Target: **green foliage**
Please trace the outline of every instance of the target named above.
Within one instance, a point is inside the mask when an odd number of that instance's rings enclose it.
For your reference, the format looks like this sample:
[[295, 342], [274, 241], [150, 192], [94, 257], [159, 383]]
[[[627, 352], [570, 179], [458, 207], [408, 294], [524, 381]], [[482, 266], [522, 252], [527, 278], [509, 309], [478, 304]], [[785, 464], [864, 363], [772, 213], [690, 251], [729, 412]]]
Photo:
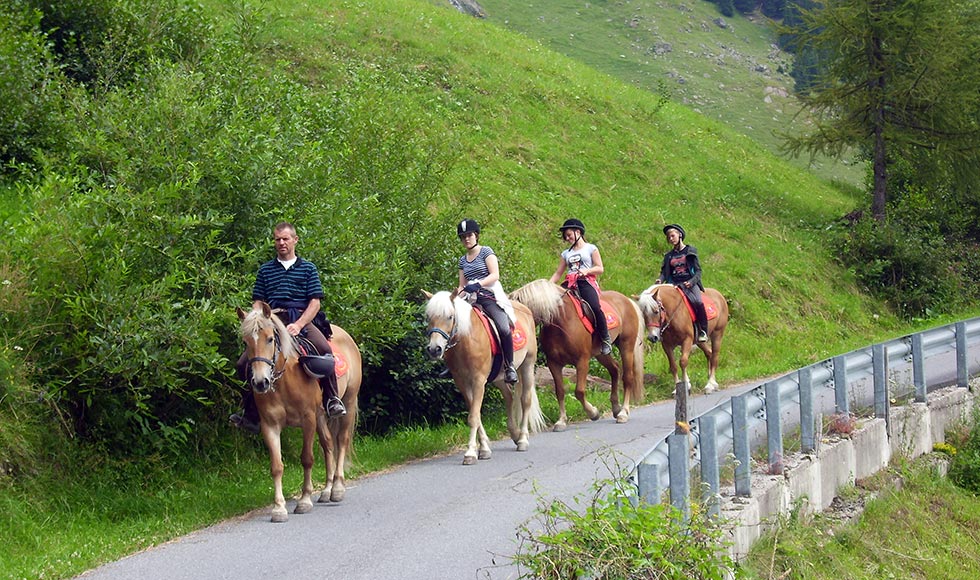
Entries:
[[841, 234], [842, 239], [841, 259], [853, 272], [862, 285], [874, 294], [894, 305], [906, 318], [927, 315], [932, 311], [949, 311], [956, 303], [955, 291], [959, 281], [951, 271], [948, 250], [943, 244], [934, 224], [918, 222], [899, 222], [891, 220], [883, 224], [869, 218], [862, 218]]
[[561, 580], [579, 578], [602, 580], [659, 579], [725, 579], [730, 572], [741, 577], [733, 562], [724, 552], [723, 543], [724, 530], [698, 508], [687, 523], [679, 511], [667, 504], [636, 503], [622, 481], [598, 481], [584, 506], [578, 497], [570, 504], [558, 498], [538, 507], [536, 518], [521, 527], [518, 534], [520, 542], [518, 553], [513, 558], [520, 571], [520, 578]]
[[980, 495], [980, 421], [976, 420], [979, 416], [975, 418], [973, 427], [967, 439], [957, 448], [949, 466], [948, 477], [954, 484], [976, 495]]
[[3, 105], [0, 109], [0, 165], [6, 166], [9, 162], [22, 163], [31, 160], [35, 150], [56, 147], [62, 143], [61, 132], [63, 102], [60, 82], [62, 76], [49, 52], [46, 39], [37, 29], [40, 14], [17, 8], [17, 4], [4, 3], [0, 8], [0, 101]]

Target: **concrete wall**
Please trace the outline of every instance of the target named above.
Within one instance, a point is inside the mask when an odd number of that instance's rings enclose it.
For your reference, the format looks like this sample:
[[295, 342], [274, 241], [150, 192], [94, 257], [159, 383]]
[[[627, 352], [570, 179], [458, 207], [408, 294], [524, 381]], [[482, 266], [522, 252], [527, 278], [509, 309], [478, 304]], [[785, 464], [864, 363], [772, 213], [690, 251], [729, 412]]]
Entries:
[[830, 506], [838, 490], [885, 468], [896, 454], [912, 458], [932, 451], [934, 443], [943, 442], [947, 428], [970, 419], [975, 400], [974, 392], [980, 387], [980, 381], [971, 382], [971, 390], [952, 387], [928, 394], [927, 402], [889, 408], [889, 423], [880, 418], [859, 419], [857, 428], [848, 436], [823, 436], [814, 453], [786, 457], [784, 474], [776, 476], [755, 469], [752, 474], [751, 498], [734, 497], [734, 488], [722, 490], [721, 517], [734, 524], [729, 552], [737, 560], [745, 556], [754, 542], [769, 530], [778, 517], [794, 510], [823, 510]]

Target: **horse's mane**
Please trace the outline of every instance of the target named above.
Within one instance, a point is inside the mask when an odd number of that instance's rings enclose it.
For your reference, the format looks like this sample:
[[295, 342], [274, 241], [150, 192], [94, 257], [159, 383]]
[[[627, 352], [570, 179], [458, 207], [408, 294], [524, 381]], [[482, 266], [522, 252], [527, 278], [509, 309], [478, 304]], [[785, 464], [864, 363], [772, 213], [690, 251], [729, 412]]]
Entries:
[[287, 359], [297, 355], [297, 350], [295, 338], [290, 335], [281, 320], [274, 315], [267, 318], [261, 310], [253, 309], [242, 319], [240, 329], [242, 338], [249, 336], [256, 337], [259, 331], [263, 330], [271, 325], [280, 339], [280, 350], [283, 355]]
[[536, 319], [546, 324], [550, 323], [558, 317], [561, 310], [564, 292], [563, 288], [545, 279], [537, 279], [512, 292], [510, 298], [527, 306], [534, 314]]
[[458, 297], [452, 299], [449, 291], [440, 291], [432, 296], [426, 306], [426, 315], [429, 320], [456, 318], [456, 335], [465, 336], [470, 333], [472, 326], [472, 306], [464, 300]]
[[660, 288], [673, 288], [673, 286], [669, 284], [654, 284], [643, 291], [639, 296], [637, 301], [642, 312], [646, 315], [655, 314], [657, 311], [657, 305], [652, 295]]

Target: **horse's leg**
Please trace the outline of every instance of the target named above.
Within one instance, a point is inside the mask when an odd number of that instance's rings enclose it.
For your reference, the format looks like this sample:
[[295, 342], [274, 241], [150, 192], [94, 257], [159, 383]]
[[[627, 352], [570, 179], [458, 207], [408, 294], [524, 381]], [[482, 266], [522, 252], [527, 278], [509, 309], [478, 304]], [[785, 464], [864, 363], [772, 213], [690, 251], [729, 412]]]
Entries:
[[590, 420], [595, 421], [600, 418], [600, 411], [587, 400], [586, 395], [587, 378], [588, 374], [590, 357], [587, 354], [584, 358], [580, 358], [575, 366], [576, 370], [576, 384], [575, 395], [581, 404], [587, 416]]
[[625, 423], [629, 421], [630, 407], [632, 393], [636, 392], [636, 381], [643, 379], [636, 376], [635, 352], [632, 348], [624, 348], [620, 347], [620, 352], [622, 356], [622, 371], [623, 403], [622, 407], [617, 409], [616, 402], [610, 395], [613, 402], [613, 415], [617, 423]]
[[698, 343], [697, 345], [704, 354], [706, 358], [708, 369], [708, 381], [705, 386], [704, 389], [705, 394], [713, 393], [717, 388], [717, 384], [714, 378], [714, 370], [712, 366], [712, 360], [717, 358], [714, 355], [714, 350], [710, 341], [703, 343]]
[[693, 339], [685, 339], [681, 347], [681, 355], [679, 361], [681, 371], [682, 381], [684, 387], [689, 394], [690, 391], [690, 382], [687, 368], [689, 359], [693, 344]]
[[675, 356], [675, 345], [668, 346], [668, 342], [663, 342], [663, 348], [669, 364], [669, 371], [672, 375], [675, 387], [673, 394], [676, 395], [676, 390], [679, 384], [678, 365]]
[[475, 464], [478, 457], [482, 454], [482, 449], [478, 454], [478, 445], [477, 440], [478, 436], [483, 430], [481, 415], [481, 409], [484, 396], [485, 386], [478, 381], [470, 384], [467, 394], [466, 392], [463, 397], [467, 400], [468, 406], [468, 416], [467, 421], [470, 431], [467, 447], [464, 457], [463, 464], [468, 465]]
[[345, 479], [345, 473], [346, 453], [349, 448], [355, 425], [356, 417], [353, 405], [349, 405], [347, 414], [333, 423], [331, 432], [332, 438], [333, 471], [331, 492], [328, 499], [333, 502], [339, 502], [343, 500], [346, 492]]
[[710, 343], [710, 350], [704, 350], [708, 361], [708, 382], [705, 387], [705, 394], [714, 392], [718, 389], [718, 385], [715, 374], [718, 364], [721, 339], [721, 335], [712, 333]]
[[[619, 364], [612, 355], [602, 355], [600, 354], [595, 357], [607, 370], [610, 375], [610, 400], [613, 418], [617, 418], [623, 408], [619, 396], [619, 390], [621, 379], [623, 376]], [[621, 347], [620, 352], [624, 352]]]
[[563, 373], [562, 373], [564, 365], [548, 360], [547, 365], [553, 378], [555, 394], [559, 409], [559, 416], [553, 427], [553, 431], [558, 432], [564, 431], [567, 427], [567, 418], [565, 402], [565, 389]]
[[315, 413], [307, 413], [303, 420], [302, 428], [303, 434], [303, 445], [301, 455], [301, 463], [304, 471], [304, 475], [301, 495], [297, 502], [294, 513], [299, 514], [307, 513], [312, 510], [312, 493], [313, 489], [312, 480], [312, 468], [314, 464], [313, 447], [316, 430], [316, 417]]
[[508, 431], [512, 439], [516, 443], [519, 441], [521, 434], [519, 430], [521, 419], [521, 411], [514, 396], [514, 391], [512, 387], [501, 380], [494, 383], [500, 390], [503, 396], [507, 415], [507, 425]]
[[[530, 418], [532, 410], [532, 394], [530, 390], [534, 388], [533, 375], [533, 365], [522, 364], [518, 369], [518, 376], [517, 391], [515, 394], [514, 406], [519, 408], [519, 431], [518, 436], [515, 440], [516, 445], [519, 452], [527, 451], [529, 446]], [[529, 372], [528, 366], [532, 367]]]
[[334, 456], [333, 449], [333, 438], [330, 431], [329, 422], [325, 412], [318, 412], [317, 417], [317, 435], [321, 448], [323, 456], [325, 471], [325, 487], [321, 492], [318, 499], [318, 503], [325, 503], [330, 501], [332, 482], [334, 475], [334, 471], [333, 460]]
[[283, 464], [281, 454], [280, 432], [273, 430], [273, 427], [262, 424], [262, 434], [268, 450], [270, 458], [270, 471], [274, 486], [274, 504], [272, 512], [271, 521], [277, 523], [286, 522], [288, 519], [288, 513], [285, 506], [285, 500], [283, 494], [282, 485]]

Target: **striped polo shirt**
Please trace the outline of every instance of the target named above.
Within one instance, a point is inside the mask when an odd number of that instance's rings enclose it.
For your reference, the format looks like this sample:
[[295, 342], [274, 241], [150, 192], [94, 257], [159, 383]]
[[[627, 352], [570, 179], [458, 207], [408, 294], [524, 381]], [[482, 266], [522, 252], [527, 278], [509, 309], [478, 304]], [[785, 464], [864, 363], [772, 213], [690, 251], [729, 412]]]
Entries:
[[323, 298], [324, 294], [322, 286], [316, 266], [311, 262], [298, 257], [295, 263], [288, 269], [284, 268], [278, 259], [271, 260], [261, 265], [258, 272], [252, 294], [253, 300], [262, 300], [274, 307], [283, 307], [285, 302], [296, 301], [308, 301], [314, 298]]

